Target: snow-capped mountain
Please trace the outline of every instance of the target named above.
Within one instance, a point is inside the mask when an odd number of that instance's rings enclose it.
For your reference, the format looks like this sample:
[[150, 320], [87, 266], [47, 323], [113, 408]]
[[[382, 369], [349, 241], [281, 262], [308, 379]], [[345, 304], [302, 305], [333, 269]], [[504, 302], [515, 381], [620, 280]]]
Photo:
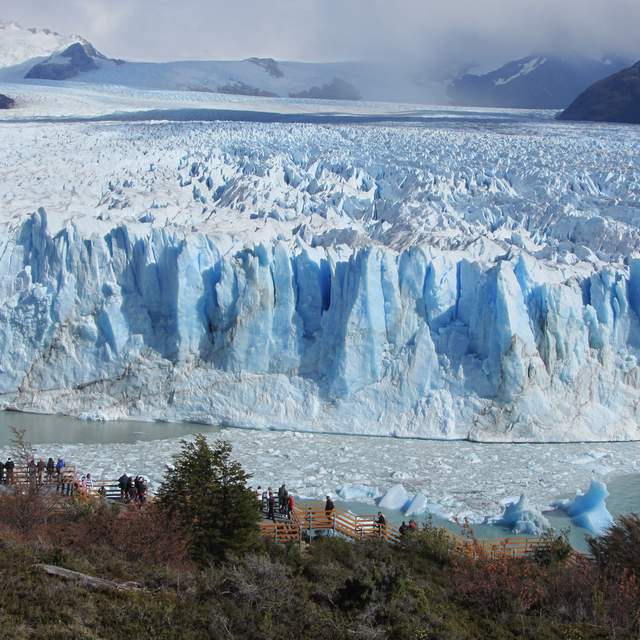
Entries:
[[414, 71], [395, 63], [338, 62], [334, 63], [303, 63], [253, 57], [236, 61], [184, 61], [160, 63], [150, 63], [112, 59], [99, 52], [86, 40], [77, 36], [66, 37], [47, 31], [24, 29], [13, 23], [8, 23], [0, 32], [0, 81], [68, 80], [102, 85], [107, 84], [148, 89], [215, 92], [226, 94], [272, 97], [291, 97], [313, 99], [356, 100], [360, 99], [442, 103], [446, 101], [444, 81], [417, 80]]
[[562, 120], [588, 120], [592, 121], [640, 124], [640, 61], [634, 65], [596, 83], [590, 87], [583, 93], [563, 112], [558, 117]]
[[83, 73], [100, 69], [103, 64], [108, 64], [122, 65], [123, 61], [109, 59], [98, 51], [89, 43], [85, 42], [76, 42], [33, 66], [25, 75], [25, 79], [58, 80], [66, 80], [74, 78]]
[[581, 56], [533, 55], [506, 64], [498, 69], [482, 75], [467, 74], [453, 81], [448, 88], [448, 94], [455, 104], [472, 106], [556, 109], [564, 108], [589, 86], [599, 80], [628, 66], [630, 61], [613, 55], [601, 61]]
[[0, 22], [0, 68], [14, 66], [36, 58], [47, 57], [57, 51], [65, 48], [76, 42], [83, 41], [79, 36], [64, 36], [48, 29], [24, 28], [14, 22]]

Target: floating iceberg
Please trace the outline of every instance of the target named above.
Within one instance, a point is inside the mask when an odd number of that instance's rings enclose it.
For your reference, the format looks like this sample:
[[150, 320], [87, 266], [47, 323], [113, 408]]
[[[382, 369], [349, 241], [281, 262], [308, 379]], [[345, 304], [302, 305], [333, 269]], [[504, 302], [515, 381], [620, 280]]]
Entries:
[[400, 511], [404, 511], [410, 502], [412, 497], [402, 484], [396, 484], [388, 489], [378, 503], [378, 506], [388, 509]]
[[524, 534], [534, 536], [538, 536], [551, 527], [547, 518], [537, 509], [529, 505], [524, 495], [521, 495], [517, 501], [508, 503], [502, 516], [491, 520], [491, 524], [507, 528], [516, 534]]
[[586, 493], [578, 493], [573, 500], [564, 500], [555, 502], [554, 506], [566, 512], [574, 524], [585, 529], [595, 536], [602, 535], [613, 523], [613, 518], [606, 506], [606, 499], [609, 494], [606, 485], [602, 482], [592, 480], [589, 488]]

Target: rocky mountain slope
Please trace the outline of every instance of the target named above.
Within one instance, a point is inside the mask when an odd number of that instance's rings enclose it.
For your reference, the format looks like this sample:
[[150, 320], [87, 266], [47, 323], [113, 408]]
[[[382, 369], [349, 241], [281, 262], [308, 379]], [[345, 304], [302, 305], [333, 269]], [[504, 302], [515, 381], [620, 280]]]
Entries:
[[640, 61], [633, 66], [596, 83], [579, 96], [566, 110], [559, 115], [560, 120], [578, 120], [640, 124]]

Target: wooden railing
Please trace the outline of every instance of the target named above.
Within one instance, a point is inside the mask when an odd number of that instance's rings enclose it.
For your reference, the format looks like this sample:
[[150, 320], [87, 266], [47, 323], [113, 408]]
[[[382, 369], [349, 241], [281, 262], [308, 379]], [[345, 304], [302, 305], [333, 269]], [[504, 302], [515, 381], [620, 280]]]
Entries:
[[298, 507], [293, 510], [291, 520], [263, 520], [261, 524], [261, 532], [263, 536], [277, 542], [284, 542], [301, 539], [303, 532], [333, 532], [354, 540], [362, 540], [372, 538], [379, 538], [391, 542], [399, 542], [401, 537], [397, 527], [388, 523], [382, 527], [375, 522], [376, 517], [371, 515], [361, 516], [335, 509], [328, 512], [322, 509], [310, 507], [304, 508]]
[[[376, 523], [377, 517], [372, 515], [356, 515], [350, 512], [336, 509], [329, 512], [317, 507], [297, 507], [293, 512], [291, 520], [263, 520], [261, 524], [261, 535], [276, 542], [284, 542], [301, 541], [304, 533], [321, 532], [334, 532], [355, 541], [370, 539], [381, 539], [394, 544], [400, 543], [403, 537], [398, 528], [389, 522], [382, 526]], [[510, 557], [524, 557], [531, 554], [546, 544], [542, 539], [527, 537], [509, 537], [502, 539], [490, 539], [480, 540], [465, 538], [445, 529], [450, 541], [451, 549], [475, 557], [482, 556], [491, 558]]]
[[[22, 485], [27, 484], [38, 477], [37, 472], [30, 474], [27, 467], [16, 467], [13, 471], [13, 477], [12, 484]], [[65, 484], [74, 482], [77, 477], [75, 465], [66, 465], [62, 471], [62, 480]], [[52, 477], [49, 481], [46, 469], [42, 472], [42, 483], [45, 485], [54, 485], [58, 484], [60, 479], [58, 474], [55, 470]], [[3, 477], [5, 484], [7, 481], [7, 474], [5, 470]]]

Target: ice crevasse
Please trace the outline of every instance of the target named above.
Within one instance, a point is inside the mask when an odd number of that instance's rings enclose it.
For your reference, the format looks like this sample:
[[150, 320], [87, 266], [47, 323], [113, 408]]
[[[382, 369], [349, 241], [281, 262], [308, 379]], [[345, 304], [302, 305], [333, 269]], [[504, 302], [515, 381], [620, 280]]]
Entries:
[[119, 225], [103, 236], [84, 237], [73, 225], [50, 234], [44, 209], [0, 240], [0, 403], [35, 412], [55, 410], [78, 416], [198, 421], [240, 426], [496, 441], [610, 440], [639, 438], [640, 261], [563, 281], [548, 277], [548, 271], [523, 250], [484, 263], [454, 252], [445, 253], [419, 246], [399, 252], [373, 244], [357, 248], [311, 247], [299, 239], [287, 244], [278, 241], [230, 250], [203, 233], [151, 228], [142, 234]]

